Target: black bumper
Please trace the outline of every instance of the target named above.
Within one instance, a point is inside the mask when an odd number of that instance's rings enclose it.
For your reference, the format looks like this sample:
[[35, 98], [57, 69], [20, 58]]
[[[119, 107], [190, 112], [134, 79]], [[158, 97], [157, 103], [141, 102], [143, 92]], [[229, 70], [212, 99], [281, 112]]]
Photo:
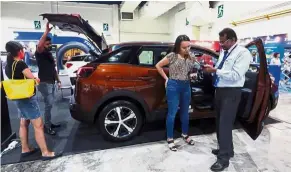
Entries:
[[94, 123], [94, 119], [95, 115], [89, 112], [84, 111], [74, 100], [73, 95], [70, 101], [69, 107], [72, 118], [73, 118], [78, 121], [84, 122], [89, 124], [93, 124]]
[[78, 78], [74, 77], [71, 77], [70, 80], [72, 85], [75, 85], [76, 83], [76, 79]]

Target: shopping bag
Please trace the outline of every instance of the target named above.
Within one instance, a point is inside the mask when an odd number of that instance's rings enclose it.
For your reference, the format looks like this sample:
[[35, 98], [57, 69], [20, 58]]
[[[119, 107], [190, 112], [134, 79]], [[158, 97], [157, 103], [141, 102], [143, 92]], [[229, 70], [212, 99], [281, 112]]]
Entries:
[[11, 100], [15, 100], [29, 98], [35, 95], [35, 84], [36, 83], [34, 79], [27, 79], [24, 75], [24, 79], [19, 79], [15, 80], [14, 78], [14, 74], [16, 66], [18, 62], [19, 61], [15, 61], [12, 65], [12, 79], [2, 81], [2, 84], [6, 94], [7, 98]]

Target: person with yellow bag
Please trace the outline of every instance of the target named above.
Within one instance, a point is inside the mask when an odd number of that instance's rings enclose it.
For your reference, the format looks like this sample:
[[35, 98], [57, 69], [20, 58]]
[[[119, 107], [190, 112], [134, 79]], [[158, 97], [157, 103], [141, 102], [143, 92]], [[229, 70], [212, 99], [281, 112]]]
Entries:
[[[14, 41], [9, 41], [6, 45], [6, 51], [8, 52], [7, 59], [7, 64], [5, 68], [5, 73], [9, 79], [2, 82], [4, 89], [8, 99], [12, 100], [16, 104], [18, 111], [20, 119], [20, 123], [19, 136], [21, 141], [22, 147], [21, 156], [23, 158], [38, 152], [41, 151], [42, 155], [42, 160], [50, 160], [61, 156], [63, 154], [50, 151], [47, 146], [44, 133], [44, 125], [41, 116], [41, 114], [35, 93], [35, 85], [41, 81], [33, 75], [31, 71], [23, 60], [25, 56], [22, 45], [18, 42]], [[33, 126], [35, 131], [35, 138], [39, 148], [34, 148], [29, 145], [28, 140], [28, 127], [31, 122]]]

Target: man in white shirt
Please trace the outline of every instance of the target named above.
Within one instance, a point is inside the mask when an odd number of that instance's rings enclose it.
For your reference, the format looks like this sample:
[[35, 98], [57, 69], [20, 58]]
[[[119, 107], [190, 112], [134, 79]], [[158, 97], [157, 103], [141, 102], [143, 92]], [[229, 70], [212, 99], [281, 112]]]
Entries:
[[271, 60], [270, 63], [270, 65], [274, 65], [281, 66], [280, 55], [279, 53], [274, 53], [273, 57], [274, 56]]
[[258, 62], [257, 57], [258, 59], [257, 54], [257, 53], [254, 49], [252, 52], [252, 58], [253, 56], [252, 63], [257, 63]]
[[232, 132], [233, 126], [236, 116], [237, 110], [241, 97], [241, 89], [243, 88], [245, 81], [245, 75], [249, 68], [250, 64], [252, 60], [252, 56], [248, 49], [237, 44], [237, 36], [234, 30], [228, 28], [224, 28], [219, 34], [219, 38], [220, 44], [223, 50], [221, 52], [217, 63], [215, 67], [208, 65], [205, 66], [204, 71], [209, 73], [213, 73], [214, 77], [213, 81], [216, 88], [215, 97], [216, 123], [216, 128], [218, 144], [218, 149], [211, 150], [213, 154], [217, 155], [217, 160], [211, 167], [211, 171], [222, 171], [229, 166], [229, 159], [234, 156], [232, 136]]

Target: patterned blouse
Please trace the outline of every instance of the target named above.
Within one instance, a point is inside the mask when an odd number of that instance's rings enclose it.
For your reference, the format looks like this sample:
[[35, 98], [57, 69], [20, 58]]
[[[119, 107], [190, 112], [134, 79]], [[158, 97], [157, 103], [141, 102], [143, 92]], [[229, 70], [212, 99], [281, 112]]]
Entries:
[[169, 77], [170, 79], [186, 81], [190, 79], [189, 75], [193, 68], [197, 68], [196, 59], [194, 55], [192, 54], [190, 54], [190, 58], [186, 59], [182, 58], [184, 57], [179, 57], [180, 55], [173, 52], [171, 53], [169, 53], [166, 57], [168, 58], [169, 62]]

